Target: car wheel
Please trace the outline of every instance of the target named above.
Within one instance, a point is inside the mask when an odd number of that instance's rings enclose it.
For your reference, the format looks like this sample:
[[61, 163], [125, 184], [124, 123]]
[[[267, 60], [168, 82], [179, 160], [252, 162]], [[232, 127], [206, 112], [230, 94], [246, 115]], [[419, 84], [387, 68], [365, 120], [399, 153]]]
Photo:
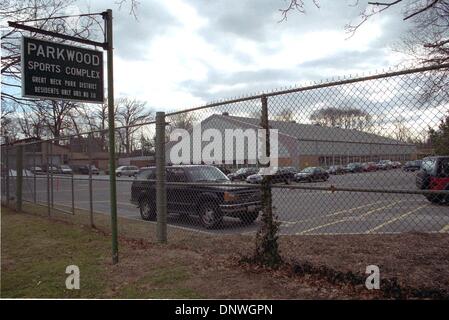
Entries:
[[259, 212], [247, 212], [243, 214], [238, 218], [245, 224], [251, 224], [258, 218], [259, 214]]
[[121, 176], [121, 173], [117, 173], [116, 176], [119, 177]]
[[199, 209], [199, 213], [200, 221], [203, 227], [209, 229], [213, 228], [217, 226], [222, 222], [223, 216], [219, 211], [218, 205], [211, 201], [207, 201], [201, 205]]
[[149, 200], [150, 199], [143, 199], [139, 202], [140, 214], [143, 220], [148, 221], [152, 221], [156, 220], [157, 215], [155, 203], [154, 202]]

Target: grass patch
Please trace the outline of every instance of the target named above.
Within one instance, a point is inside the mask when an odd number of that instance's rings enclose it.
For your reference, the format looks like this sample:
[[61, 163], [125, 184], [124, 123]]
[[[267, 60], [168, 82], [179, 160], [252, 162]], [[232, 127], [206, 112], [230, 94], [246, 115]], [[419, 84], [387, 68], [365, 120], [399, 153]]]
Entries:
[[[170, 227], [168, 244], [157, 244], [155, 237], [155, 224], [119, 217], [119, 265], [111, 265], [110, 216], [95, 213], [95, 229], [90, 228], [88, 215], [82, 210], [77, 210], [74, 216], [53, 210], [48, 218], [46, 208], [26, 203], [23, 210], [28, 213], [17, 213], [2, 206], [1, 237], [1, 297], [6, 298], [206, 298], [230, 299], [348, 299], [357, 298], [368, 299], [381, 297], [366, 290], [363, 285], [357, 286], [340, 285], [321, 277], [314, 277], [309, 274], [299, 275], [281, 270], [263, 270], [259, 268], [243, 267], [236, 262], [254, 251], [254, 237], [245, 235], [208, 235]], [[408, 233], [397, 235], [356, 235], [334, 236], [280, 236], [281, 254], [286, 261], [307, 262], [316, 267], [325, 266], [337, 272], [348, 273], [365, 276], [365, 266], [372, 264], [380, 265], [382, 278], [397, 278], [400, 287], [424, 288], [444, 290], [448, 288], [449, 234], [423, 234]], [[67, 290], [65, 286], [65, 268], [72, 264], [79, 266], [81, 273], [81, 290]]]
[[[105, 288], [105, 278], [101, 268], [106, 258], [104, 254], [109, 248], [106, 239], [100, 235], [59, 223], [55, 224], [30, 215], [13, 213], [7, 209], [2, 209], [2, 283], [1, 291], [2, 297], [20, 298], [25, 297], [52, 298], [69, 298], [94, 297]], [[65, 286], [65, 280], [67, 276], [65, 272], [66, 266], [76, 264], [81, 269], [80, 276], [82, 285], [80, 290], [68, 290]]]
[[149, 273], [138, 281], [124, 288], [119, 296], [122, 298], [163, 298], [161, 299], [174, 297], [186, 299], [192, 299], [203, 298], [205, 297], [196, 291], [186, 287], [186, 281], [190, 279], [191, 275], [187, 269], [183, 267], [169, 267], [165, 269], [157, 269]]

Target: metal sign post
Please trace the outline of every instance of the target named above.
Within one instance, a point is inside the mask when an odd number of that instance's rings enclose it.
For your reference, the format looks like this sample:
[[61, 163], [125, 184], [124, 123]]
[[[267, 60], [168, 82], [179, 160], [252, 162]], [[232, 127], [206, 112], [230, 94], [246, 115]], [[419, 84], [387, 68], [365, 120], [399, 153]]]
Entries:
[[[23, 95], [38, 98], [57, 99], [95, 103], [104, 103], [103, 66], [102, 53], [98, 51], [30, 38], [23, 38], [22, 57], [23, 82], [22, 87]], [[112, 250], [112, 260], [115, 265], [118, 261], [116, 180], [115, 175], [115, 129], [113, 75], [113, 43], [112, 10], [108, 10], [101, 13], [85, 14], [79, 16], [96, 15], [101, 15], [105, 21], [105, 42], [99, 42], [37, 28], [18, 22], [8, 21], [8, 25], [11, 27], [49, 36], [103, 48], [107, 53], [108, 104], [109, 161]], [[49, 173], [47, 168], [47, 196], [49, 215], [50, 211]], [[48, 165], [48, 145], [47, 147], [47, 167]], [[55, 19], [64, 17], [52, 17], [48, 19]]]
[[112, 241], [112, 256], [113, 264], [118, 263], [118, 243], [117, 236], [118, 232], [117, 227], [117, 206], [116, 191], [115, 160], [115, 127], [114, 104], [113, 72], [113, 40], [112, 17], [112, 10], [108, 9], [103, 17], [106, 21], [106, 31], [107, 53], [108, 99], [108, 123], [109, 145], [109, 168], [110, 190], [111, 227]]

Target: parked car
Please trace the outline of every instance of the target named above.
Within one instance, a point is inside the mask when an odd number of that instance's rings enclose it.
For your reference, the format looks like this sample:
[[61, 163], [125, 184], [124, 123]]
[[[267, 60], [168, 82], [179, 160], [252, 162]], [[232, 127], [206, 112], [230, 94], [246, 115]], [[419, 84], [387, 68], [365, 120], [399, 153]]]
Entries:
[[117, 177], [124, 176], [129, 176], [127, 177], [136, 176], [139, 172], [139, 168], [136, 166], [119, 166], [116, 170], [116, 175]]
[[99, 169], [94, 165], [75, 165], [77, 166], [73, 166], [72, 171], [73, 169], [74, 173], [85, 174], [89, 174], [89, 166], [93, 175], [99, 175]]
[[372, 162], [367, 162], [362, 165], [363, 167], [363, 171], [368, 172], [377, 171], [378, 168], [376, 163]]
[[257, 184], [261, 183], [263, 179], [263, 175], [258, 172], [259, 173], [253, 174], [251, 175], [246, 178], [246, 182], [249, 183], [253, 184]]
[[241, 168], [236, 171], [236, 172], [228, 174], [228, 178], [232, 181], [245, 181], [248, 176], [255, 174], [259, 171], [259, 169], [255, 167], [249, 167], [247, 168]]
[[398, 161], [393, 161], [392, 164], [392, 168], [397, 169], [395, 168], [400, 168], [402, 167], [402, 163]]
[[392, 168], [393, 166], [392, 161], [388, 160], [380, 160], [377, 164], [378, 169], [381, 170], [388, 170]]
[[[416, 184], [419, 189], [424, 190], [445, 190], [449, 191], [449, 156], [434, 156], [432, 157], [427, 157], [422, 160], [421, 168], [416, 177]], [[431, 194], [426, 194], [425, 196], [430, 202], [438, 204], [444, 202], [449, 203], [449, 195]]]
[[362, 172], [364, 171], [363, 167], [361, 163], [348, 163], [345, 169], [346, 172], [353, 173]]
[[[288, 184], [292, 182], [297, 171], [295, 168], [291, 167], [281, 167], [277, 168], [274, 168], [274, 172], [270, 173], [272, 183], [283, 183], [281, 182]], [[251, 175], [247, 177], [246, 182], [251, 183], [261, 183], [263, 179], [263, 172], [267, 169], [265, 168], [261, 168], [257, 174]]]
[[228, 167], [224, 166], [215, 166], [226, 175], [231, 174], [231, 170]]
[[413, 172], [421, 169], [422, 160], [414, 160], [412, 161], [407, 161], [403, 167], [404, 172], [405, 171], [409, 171]]
[[[167, 184], [167, 211], [171, 213], [194, 214], [199, 216], [201, 224], [206, 228], [212, 228], [220, 225], [224, 216], [236, 217], [247, 223], [252, 223], [258, 216], [261, 209], [261, 193], [259, 189], [244, 187], [236, 187], [230, 181], [220, 170], [213, 166], [205, 165], [174, 165], [166, 168], [166, 177], [168, 182], [189, 182], [193, 183], [212, 182], [220, 185], [175, 185]], [[137, 179], [133, 181], [131, 188], [131, 202], [138, 206], [142, 219], [147, 220], [156, 220], [156, 193], [155, 182], [150, 180], [155, 179], [155, 166], [139, 173]]]
[[345, 170], [343, 166], [339, 165], [332, 165], [334, 166], [330, 166], [327, 170], [328, 173], [334, 175], [344, 174], [345, 172]]
[[30, 172], [37, 175], [39, 174], [43, 174], [44, 172], [42, 168], [38, 166], [34, 166], [36, 167], [30, 167]]
[[46, 172], [56, 174], [62, 173], [60, 169], [61, 168], [59, 168], [55, 166], [48, 165], [45, 169], [46, 169]]
[[64, 174], [73, 174], [73, 171], [70, 166], [66, 165], [61, 165], [60, 168], [61, 173]]
[[300, 182], [304, 182], [302, 181], [308, 182], [319, 181], [317, 180], [327, 181], [329, 178], [329, 174], [327, 171], [320, 167], [308, 167], [297, 173], [294, 177], [295, 181]]

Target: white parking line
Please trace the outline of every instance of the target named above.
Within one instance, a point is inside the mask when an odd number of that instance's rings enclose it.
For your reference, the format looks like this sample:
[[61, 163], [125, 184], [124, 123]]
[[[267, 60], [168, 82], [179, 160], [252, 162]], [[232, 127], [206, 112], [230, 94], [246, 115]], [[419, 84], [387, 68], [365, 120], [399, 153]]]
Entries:
[[[350, 217], [346, 217], [342, 219], [321, 225], [296, 233], [296, 235], [302, 235], [309, 232], [329, 226], [348, 221], [355, 219], [352, 216]], [[358, 218], [362, 218], [372, 213], [385, 209], [389, 208], [402, 201], [403, 200], [399, 200], [399, 201], [394, 202], [386, 206], [380, 207], [369, 211], [359, 216], [356, 217]]]
[[[352, 208], [339, 211], [325, 215], [319, 217], [325, 217], [335, 216], [344, 213], [349, 213], [359, 209], [373, 205], [380, 203], [390, 201], [388, 200], [381, 200], [379, 201], [378, 201], [367, 204]], [[288, 226], [303, 222], [316, 220], [318, 217], [312, 217], [314, 218], [310, 218], [293, 221], [289, 221], [277, 220], [282, 223], [282, 225]]]
[[371, 233], [387, 225], [406, 217], [415, 212], [425, 207], [428, 207], [428, 205], [424, 205], [419, 207], [405, 213], [401, 215], [391, 219], [365, 232], [366, 234]]
[[445, 225], [440, 231], [439, 229], [439, 233], [449, 233], [449, 224]]

